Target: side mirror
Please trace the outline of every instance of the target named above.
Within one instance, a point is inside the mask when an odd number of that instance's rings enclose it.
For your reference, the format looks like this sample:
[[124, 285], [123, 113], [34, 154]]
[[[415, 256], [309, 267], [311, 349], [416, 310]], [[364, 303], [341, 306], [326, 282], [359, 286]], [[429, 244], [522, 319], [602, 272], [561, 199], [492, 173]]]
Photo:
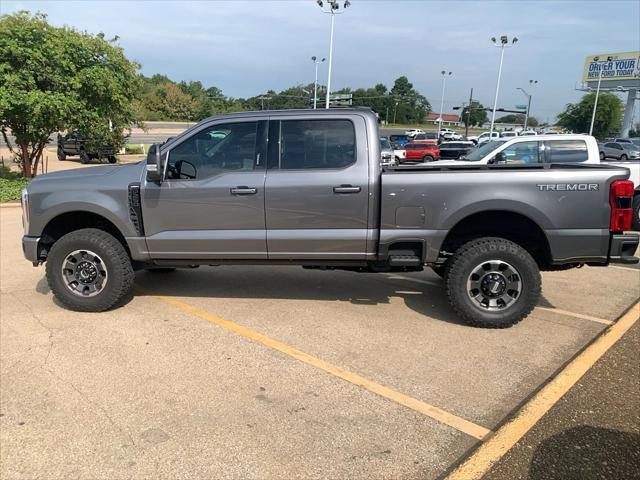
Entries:
[[163, 178], [163, 170], [164, 170], [160, 153], [160, 144], [153, 144], [149, 149], [147, 157], [147, 180], [154, 182], [161, 183]]
[[494, 156], [492, 164], [499, 164], [506, 163], [506, 158], [503, 152], [499, 152]]

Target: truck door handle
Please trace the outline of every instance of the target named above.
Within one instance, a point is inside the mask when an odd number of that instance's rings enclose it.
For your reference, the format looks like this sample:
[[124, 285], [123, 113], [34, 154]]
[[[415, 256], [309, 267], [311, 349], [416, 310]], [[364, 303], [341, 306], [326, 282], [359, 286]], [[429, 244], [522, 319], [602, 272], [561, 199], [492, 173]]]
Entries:
[[333, 192], [336, 194], [347, 194], [358, 193], [361, 191], [361, 187], [358, 186], [346, 185], [347, 184], [333, 187]]
[[257, 188], [244, 186], [237, 186], [239, 187], [231, 188], [229, 192], [233, 195], [252, 195], [257, 193]]

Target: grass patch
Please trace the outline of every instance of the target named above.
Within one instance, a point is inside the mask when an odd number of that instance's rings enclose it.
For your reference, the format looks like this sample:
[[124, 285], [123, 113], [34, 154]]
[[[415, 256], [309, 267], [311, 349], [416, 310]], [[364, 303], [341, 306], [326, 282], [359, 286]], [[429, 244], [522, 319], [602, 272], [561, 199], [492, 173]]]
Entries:
[[125, 154], [144, 154], [149, 151], [148, 150], [151, 144], [144, 144], [144, 152], [143, 149], [143, 145], [139, 144], [126, 144], [125, 147]]
[[11, 171], [8, 167], [0, 167], [0, 202], [5, 202], [20, 199], [20, 195], [23, 188], [28, 184], [29, 180], [22, 177], [19, 173]]

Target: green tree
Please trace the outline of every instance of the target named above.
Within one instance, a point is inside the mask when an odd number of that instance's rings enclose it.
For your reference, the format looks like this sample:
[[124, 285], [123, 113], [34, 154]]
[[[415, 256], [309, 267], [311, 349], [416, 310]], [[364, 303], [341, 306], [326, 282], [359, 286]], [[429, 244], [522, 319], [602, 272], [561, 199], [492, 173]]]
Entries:
[[480, 126], [487, 122], [488, 122], [488, 117], [483, 105], [479, 102], [473, 100], [471, 106], [465, 106], [462, 111], [461, 115], [461, 119], [465, 126]]
[[[611, 134], [618, 132], [621, 127], [623, 110], [623, 102], [613, 93], [601, 93], [599, 95], [593, 131], [593, 135], [598, 138], [602, 139]], [[556, 124], [572, 131], [580, 133], [589, 131], [595, 98], [595, 93], [590, 93], [583, 96], [580, 102], [573, 104], [568, 104], [563, 112], [559, 114]]]
[[523, 126], [525, 119], [525, 115], [523, 114], [509, 114], [498, 118], [495, 121], [495, 123], [518, 124], [522, 124]]
[[[36, 174], [38, 161], [52, 134], [58, 131], [72, 130], [91, 133], [90, 143], [109, 143], [118, 148], [124, 144], [124, 130], [136, 121], [133, 102], [139, 92], [140, 82], [137, 73], [138, 65], [128, 60], [115, 40], [106, 40], [102, 34], [93, 35], [66, 27], [60, 28], [49, 25], [44, 14], [22, 11], [15, 14], [0, 16], [0, 129], [11, 152], [19, 158], [23, 175], [29, 177]], [[15, 145], [9, 142], [9, 134], [15, 138]]]
[[422, 123], [425, 117], [431, 110], [431, 106], [427, 99], [413, 88], [413, 85], [406, 76], [401, 76], [395, 80], [394, 85], [390, 92], [390, 101], [393, 105], [395, 112], [394, 114], [396, 123], [404, 123], [409, 124]]

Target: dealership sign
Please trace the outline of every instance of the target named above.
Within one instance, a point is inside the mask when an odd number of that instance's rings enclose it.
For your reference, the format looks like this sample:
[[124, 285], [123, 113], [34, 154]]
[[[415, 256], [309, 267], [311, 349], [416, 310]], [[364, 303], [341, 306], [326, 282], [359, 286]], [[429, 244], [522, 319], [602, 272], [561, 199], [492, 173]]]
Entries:
[[597, 82], [601, 76], [601, 80], [604, 85], [605, 82], [610, 84], [622, 82], [626, 83], [629, 81], [640, 81], [640, 52], [608, 53], [590, 56], [586, 58], [583, 76], [583, 82]]

